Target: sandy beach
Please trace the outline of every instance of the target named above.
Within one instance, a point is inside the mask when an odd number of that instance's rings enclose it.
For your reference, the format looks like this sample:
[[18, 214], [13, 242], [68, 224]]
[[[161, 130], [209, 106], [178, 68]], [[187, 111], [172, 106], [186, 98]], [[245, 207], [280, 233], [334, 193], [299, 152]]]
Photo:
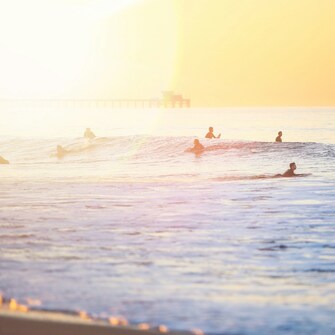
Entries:
[[120, 326], [114, 325], [109, 323], [117, 323], [117, 319], [107, 320], [94, 320], [90, 318], [83, 312], [76, 315], [47, 311], [35, 310], [31, 311], [25, 306], [19, 305], [21, 310], [12, 310], [9, 304], [5, 304], [0, 307], [0, 335], [19, 335], [23, 334], [30, 335], [56, 335], [60, 334], [65, 335], [96, 335], [94, 334], [105, 335], [111, 334], [116, 335], [139, 335], [168, 333], [174, 335], [182, 335], [193, 334], [190, 332], [181, 332], [169, 331], [166, 327], [162, 326], [150, 329], [147, 324], [142, 324], [135, 326], [127, 326], [129, 325]]

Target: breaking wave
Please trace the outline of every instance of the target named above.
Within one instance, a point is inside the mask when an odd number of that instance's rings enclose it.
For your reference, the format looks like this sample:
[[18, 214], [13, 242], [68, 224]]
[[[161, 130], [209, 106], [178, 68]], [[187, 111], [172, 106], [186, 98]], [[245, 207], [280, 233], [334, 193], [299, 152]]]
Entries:
[[[193, 138], [189, 137], [162, 137], [140, 136], [121, 136], [119, 137], [111, 137], [97, 138], [90, 141], [81, 138], [73, 139], [13, 139], [3, 140], [0, 144], [1, 151], [0, 154], [9, 159], [19, 162], [35, 161], [36, 162], [49, 161], [56, 158], [56, 146], [61, 145], [69, 152], [64, 159], [79, 161], [96, 161], [107, 160], [113, 158], [127, 158], [137, 160], [157, 159], [162, 160], [172, 160], [185, 155], [190, 155], [190, 153], [184, 151], [193, 146]], [[219, 140], [213, 141], [203, 139], [201, 142], [205, 148], [201, 156], [244, 155], [257, 155], [272, 154], [276, 155], [295, 154], [298, 156], [309, 156], [327, 158], [335, 158], [335, 145], [310, 142], [291, 142], [283, 143], [261, 142]]]

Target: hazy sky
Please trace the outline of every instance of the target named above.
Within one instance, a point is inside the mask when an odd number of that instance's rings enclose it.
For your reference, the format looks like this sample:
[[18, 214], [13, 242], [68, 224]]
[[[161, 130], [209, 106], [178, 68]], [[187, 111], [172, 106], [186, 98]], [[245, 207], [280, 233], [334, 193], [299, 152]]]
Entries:
[[70, 98], [119, 98], [132, 97], [144, 98], [159, 97], [161, 90], [175, 90], [190, 98], [194, 106], [289, 105], [335, 105], [335, 0], [91, 0], [0, 0], [0, 98], [45, 98], [49, 97]]

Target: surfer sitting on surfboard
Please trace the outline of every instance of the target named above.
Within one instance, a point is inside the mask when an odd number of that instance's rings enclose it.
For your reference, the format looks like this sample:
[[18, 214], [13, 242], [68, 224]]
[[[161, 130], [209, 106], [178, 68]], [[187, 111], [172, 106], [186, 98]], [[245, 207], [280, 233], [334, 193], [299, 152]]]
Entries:
[[276, 136], [275, 142], [282, 142], [282, 131], [279, 131], [278, 134], [277, 138]]
[[91, 130], [90, 128], [86, 128], [86, 130], [84, 134], [84, 137], [90, 139], [94, 139], [96, 136]]
[[213, 130], [214, 132], [213, 127], [209, 127], [209, 131], [206, 135], [205, 138], [209, 138], [210, 139], [215, 138], [219, 138], [221, 137], [221, 133], [217, 136], [214, 135]]

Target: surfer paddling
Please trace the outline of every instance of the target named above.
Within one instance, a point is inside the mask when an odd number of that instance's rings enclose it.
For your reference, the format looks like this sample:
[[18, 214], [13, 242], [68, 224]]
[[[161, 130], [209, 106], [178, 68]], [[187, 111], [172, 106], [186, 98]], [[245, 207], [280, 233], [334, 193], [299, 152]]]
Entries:
[[290, 162], [289, 168], [283, 175], [282, 173], [282, 177], [291, 177], [296, 176], [295, 172], [294, 172], [296, 169], [297, 168], [295, 163], [293, 161], [291, 164]]
[[289, 164], [289, 169], [282, 174], [275, 175], [274, 177], [303, 177], [311, 175], [309, 174], [296, 174], [295, 171], [297, 168], [295, 162], [293, 162]]

